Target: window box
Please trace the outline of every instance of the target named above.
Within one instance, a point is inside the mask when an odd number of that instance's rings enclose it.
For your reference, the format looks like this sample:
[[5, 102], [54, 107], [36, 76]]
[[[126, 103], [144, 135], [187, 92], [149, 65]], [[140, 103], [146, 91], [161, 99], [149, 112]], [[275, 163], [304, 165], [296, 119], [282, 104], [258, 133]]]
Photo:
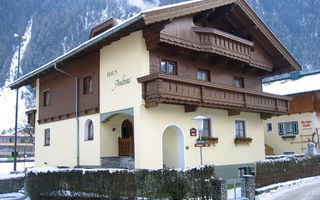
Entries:
[[216, 137], [204, 136], [201, 138], [203, 141], [207, 141], [207, 143], [212, 144], [218, 143], [218, 138]]
[[237, 137], [234, 139], [234, 143], [237, 144], [243, 144], [243, 143], [247, 144], [252, 142], [252, 138], [248, 137]]

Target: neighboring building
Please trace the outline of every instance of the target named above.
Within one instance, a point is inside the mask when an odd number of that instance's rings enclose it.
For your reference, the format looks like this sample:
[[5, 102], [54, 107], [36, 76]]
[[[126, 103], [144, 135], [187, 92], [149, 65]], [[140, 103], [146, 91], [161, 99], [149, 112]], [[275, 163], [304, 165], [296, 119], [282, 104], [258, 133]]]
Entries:
[[[264, 147], [263, 120], [274, 114], [286, 114], [291, 98], [262, 92], [262, 78], [301, 69], [297, 62], [248, 5], [244, 0], [209, 0], [183, 3], [143, 12], [118, 25], [112, 20], [94, 29], [91, 33], [92, 38], [66, 54], [22, 77], [9, 86], [13, 89], [29, 84], [35, 87], [37, 107], [35, 132], [36, 136], [36, 166], [51, 165], [56, 166], [111, 167], [157, 169], [162, 167], [177, 168], [200, 166], [200, 145], [202, 149], [203, 164], [215, 164], [218, 176], [232, 178], [252, 171], [254, 161], [264, 159]], [[208, 142], [202, 143], [197, 140], [199, 134], [195, 133], [196, 123], [193, 117], [205, 115], [203, 135]]]
[[305, 154], [308, 142], [314, 142], [319, 145], [318, 135], [320, 122], [320, 90], [316, 91], [312, 91], [300, 93], [293, 94], [287, 95], [292, 97], [290, 104], [289, 112], [283, 115], [275, 116], [265, 121], [265, 144], [267, 145], [266, 150], [272, 149], [274, 151], [266, 154]]
[[[34, 157], [34, 145], [33, 143], [34, 139], [29, 134], [23, 133], [18, 133], [17, 136], [17, 147], [16, 149], [18, 153], [18, 157], [24, 157], [25, 155], [28, 157]], [[15, 134], [2, 134], [4, 135], [0, 135], [0, 157], [4, 157], [8, 158], [13, 156], [14, 148], [14, 146]]]

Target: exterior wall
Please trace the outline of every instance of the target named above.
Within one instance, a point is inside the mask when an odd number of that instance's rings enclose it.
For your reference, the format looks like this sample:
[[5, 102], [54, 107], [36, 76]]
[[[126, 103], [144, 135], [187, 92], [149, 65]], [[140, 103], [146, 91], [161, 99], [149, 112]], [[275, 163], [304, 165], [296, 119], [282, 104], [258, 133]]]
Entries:
[[252, 73], [248, 72], [244, 73], [239, 69], [231, 69], [223, 62], [213, 65], [211, 64], [211, 60], [203, 55], [197, 55], [197, 58], [193, 59], [191, 56], [187, 56], [182, 54], [173, 55], [167, 50], [158, 50], [154, 50], [150, 52], [150, 73], [160, 73], [160, 65], [161, 59], [172, 61], [177, 63], [177, 76], [192, 79], [197, 79], [197, 73], [198, 69], [206, 70], [210, 72], [210, 81], [214, 83], [230, 86], [234, 86], [234, 76], [243, 77], [244, 79], [244, 84], [246, 89], [261, 91], [262, 87], [261, 78]]
[[[75, 79], [54, 70], [40, 78], [39, 109], [39, 123], [44, 123], [66, 119], [75, 117]], [[99, 52], [96, 51], [85, 55], [81, 57], [67, 62], [63, 65], [58, 67], [67, 72], [73, 74], [79, 78], [79, 115], [86, 115], [100, 112], [99, 111]], [[83, 82], [85, 77], [90, 75], [92, 78], [92, 93], [86, 94], [83, 93]], [[48, 106], [44, 106], [44, 91], [50, 89], [50, 103]]]
[[[146, 49], [146, 45], [141, 30], [130, 34], [129, 36], [121, 38], [120, 40], [102, 48], [100, 52], [100, 113], [105, 113], [130, 108], [134, 108], [134, 132], [135, 154], [137, 157], [140, 153], [140, 144], [138, 138], [142, 137], [146, 133], [142, 133], [137, 125], [136, 115], [137, 117], [139, 106], [143, 103], [142, 94], [142, 86], [137, 82], [137, 78], [149, 74], [149, 53]], [[118, 139], [120, 133], [111, 133], [113, 126], [122, 126], [119, 122], [120, 118], [115, 118], [106, 123], [101, 124], [101, 157], [110, 156], [117, 156], [118, 146], [117, 137]], [[140, 159], [135, 157], [135, 162]]]
[[[162, 133], [168, 125], [175, 125], [181, 129], [184, 135], [185, 163], [185, 167], [192, 167], [200, 165], [200, 148], [195, 146], [197, 137], [190, 136], [189, 131], [192, 128], [196, 128], [196, 122], [191, 119], [198, 115], [211, 116], [213, 120], [213, 126], [214, 136], [219, 138], [219, 143], [203, 148], [203, 164], [213, 164], [217, 166], [235, 164], [252, 163], [255, 161], [264, 159], [264, 147], [263, 124], [258, 113], [251, 113], [243, 112], [238, 116], [228, 116], [228, 112], [225, 110], [199, 108], [197, 112], [185, 113], [183, 106], [161, 104], [156, 107], [145, 109], [143, 105], [139, 108], [139, 117], [135, 117], [135, 122], [141, 131], [140, 134], [145, 134], [140, 139], [139, 149], [138, 150], [139, 154], [136, 154], [136, 168], [147, 168], [156, 169], [162, 167], [162, 157], [163, 153], [162, 146]], [[248, 144], [234, 145], [235, 131], [235, 119], [242, 119], [246, 120], [247, 136], [253, 139], [252, 143]]]
[[[313, 133], [314, 127], [313, 112], [309, 112], [307, 113], [296, 114], [277, 116], [272, 118], [264, 121], [265, 139], [265, 144], [269, 145], [273, 149], [275, 154], [283, 154], [283, 152], [293, 152], [297, 154], [301, 154], [305, 153], [308, 140], [312, 138], [310, 135]], [[295, 138], [283, 138], [279, 134], [278, 123], [287, 121], [298, 121], [299, 132]], [[271, 121], [273, 129], [271, 133], [266, 133], [266, 123]], [[310, 126], [303, 125], [302, 121], [310, 121]], [[320, 119], [317, 117], [318, 121]]]

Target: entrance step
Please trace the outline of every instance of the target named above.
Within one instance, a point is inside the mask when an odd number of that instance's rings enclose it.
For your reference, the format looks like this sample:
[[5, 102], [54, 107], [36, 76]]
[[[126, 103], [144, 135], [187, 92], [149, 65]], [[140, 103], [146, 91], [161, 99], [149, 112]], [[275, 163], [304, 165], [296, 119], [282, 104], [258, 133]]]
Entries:
[[112, 168], [129, 169], [134, 169], [134, 158], [130, 156], [119, 156], [117, 157], [101, 157], [100, 162], [101, 168]]

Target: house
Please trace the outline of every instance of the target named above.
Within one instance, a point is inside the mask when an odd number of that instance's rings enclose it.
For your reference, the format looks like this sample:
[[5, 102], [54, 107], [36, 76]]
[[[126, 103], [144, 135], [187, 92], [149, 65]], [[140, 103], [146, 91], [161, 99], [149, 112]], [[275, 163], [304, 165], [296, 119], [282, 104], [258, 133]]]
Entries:
[[[21, 132], [17, 133], [17, 147], [18, 157], [26, 157], [24, 156], [30, 157], [34, 157], [34, 150], [33, 137], [26, 133], [22, 133]], [[6, 158], [13, 157], [14, 153], [14, 145], [15, 135], [13, 134], [4, 134], [0, 135], [0, 157], [2, 158]]]
[[[113, 19], [91, 31], [92, 38], [64, 55], [25, 75], [10, 85], [12, 89], [31, 84], [36, 90], [37, 113], [35, 130], [36, 138], [35, 166], [51, 165], [56, 166], [142, 168], [150, 169], [169, 168], [184, 168], [198, 166], [202, 163], [215, 165], [217, 176], [232, 178], [245, 173], [252, 173], [254, 161], [264, 159], [264, 127], [263, 120], [275, 114], [283, 114], [287, 112], [291, 97], [281, 96], [263, 92], [261, 80], [265, 77], [302, 69], [300, 65], [265, 25], [244, 0], [207, 0], [187, 2], [145, 11], [117, 25]], [[199, 138], [196, 122], [193, 118], [204, 115], [202, 134], [203, 138]]]
[[318, 134], [319, 130], [320, 118], [320, 89], [315, 91], [301, 92], [289, 95], [292, 99], [289, 110], [286, 114], [275, 116], [265, 121], [265, 143], [267, 147], [266, 149], [272, 149], [272, 151], [265, 154], [302, 154], [306, 153], [307, 145], [309, 142], [313, 142], [319, 145]]

